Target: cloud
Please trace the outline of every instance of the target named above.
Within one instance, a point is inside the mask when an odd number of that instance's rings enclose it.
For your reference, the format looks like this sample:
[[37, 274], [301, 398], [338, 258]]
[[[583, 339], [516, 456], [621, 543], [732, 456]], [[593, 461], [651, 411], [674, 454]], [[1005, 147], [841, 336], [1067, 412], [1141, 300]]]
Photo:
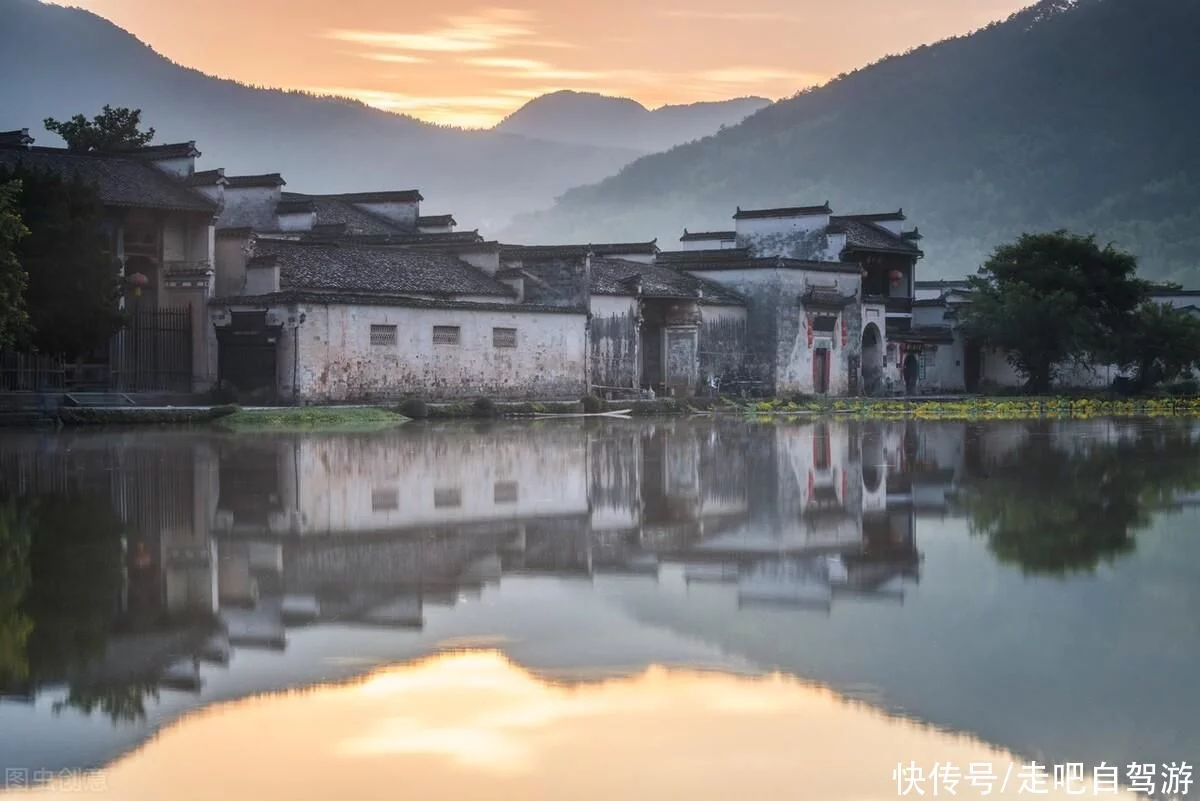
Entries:
[[778, 81], [788, 81], [803, 85], [814, 85], [826, 80], [825, 76], [812, 73], [783, 70], [769, 67], [736, 66], [703, 71], [694, 75], [698, 79], [705, 82], [725, 84], [759, 84]]
[[522, 58], [484, 57], [482, 58], [470, 58], [465, 61], [472, 66], [488, 68], [488, 73], [543, 80], [578, 81], [587, 82], [606, 78], [610, 72], [561, 68], [543, 61]]
[[351, 53], [351, 55], [370, 60], [386, 63], [414, 64], [423, 63], [428, 63], [429, 59], [424, 57], [403, 53], [391, 53], [368, 52], [364, 53]]
[[327, 31], [326, 37], [347, 42], [404, 51], [444, 53], [465, 53], [498, 50], [515, 43], [527, 46], [562, 48], [572, 46], [563, 42], [537, 39], [533, 15], [528, 11], [500, 8], [487, 8], [468, 15], [454, 15], [444, 18], [444, 25], [422, 32], [404, 32], [338, 29]]
[[800, 22], [804, 19], [798, 15], [778, 12], [746, 10], [742, 11], [710, 11], [687, 9], [664, 9], [657, 12], [659, 16], [674, 18], [731, 22]]

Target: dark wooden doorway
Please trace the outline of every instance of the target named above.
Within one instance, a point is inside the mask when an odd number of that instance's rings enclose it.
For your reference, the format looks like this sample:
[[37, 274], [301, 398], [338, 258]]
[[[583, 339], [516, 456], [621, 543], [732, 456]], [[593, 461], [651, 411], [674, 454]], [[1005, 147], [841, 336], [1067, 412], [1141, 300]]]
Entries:
[[977, 393], [981, 382], [982, 364], [982, 344], [976, 340], [970, 340], [965, 343], [963, 364], [964, 374], [964, 385], [967, 393]]
[[829, 387], [830, 350], [824, 348], [820, 348], [814, 351], [813, 358], [813, 384], [815, 393], [823, 395], [828, 393]]
[[218, 329], [218, 374], [222, 389], [231, 392], [239, 403], [270, 405], [278, 403], [278, 377], [277, 348], [281, 330], [279, 326], [267, 326], [264, 313], [233, 313], [231, 325]]

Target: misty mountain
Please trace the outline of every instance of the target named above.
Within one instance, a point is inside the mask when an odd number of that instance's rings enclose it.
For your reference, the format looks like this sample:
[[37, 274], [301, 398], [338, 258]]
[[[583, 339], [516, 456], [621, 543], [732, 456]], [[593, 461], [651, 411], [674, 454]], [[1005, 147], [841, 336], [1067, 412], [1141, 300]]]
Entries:
[[228, 174], [283, 173], [290, 190], [319, 193], [418, 188], [426, 195], [428, 212], [454, 212], [463, 226], [496, 229], [517, 212], [545, 208], [564, 190], [606, 177], [645, 152], [626, 147], [543, 140], [501, 131], [468, 131], [433, 125], [348, 100], [251, 87], [176, 65], [113, 23], [83, 10], [44, 5], [36, 0], [0, 0], [0, 130], [28, 127], [40, 145], [62, 144], [42, 127], [43, 118], [97, 114], [104, 104], [142, 108], [144, 124], [156, 128], [155, 143], [195, 140], [202, 153], [201, 169], [225, 167]]
[[664, 106], [652, 111], [632, 99], [611, 97], [595, 93], [563, 90], [535, 98], [497, 125], [495, 131], [557, 141], [606, 147], [619, 147], [652, 153], [711, 135], [723, 126], [734, 125], [770, 104], [768, 99], [757, 97], [745, 97], [723, 101]]
[[715, 136], [637, 161], [606, 181], [568, 192], [550, 212], [522, 218], [506, 234], [513, 240], [590, 241], [659, 238], [663, 246], [673, 246], [683, 227], [727, 229], [734, 208], [830, 202], [841, 213], [903, 208], [924, 235], [925, 275], [955, 276], [973, 272], [991, 248], [1027, 230], [1071, 229], [1096, 234], [1138, 254], [1147, 273], [1194, 284], [1200, 259], [1200, 106], [1190, 99], [1200, 78], [1200, 3], [1193, 0], [1052, 0], [1035, 5], [977, 32], [889, 58], [767, 108]]

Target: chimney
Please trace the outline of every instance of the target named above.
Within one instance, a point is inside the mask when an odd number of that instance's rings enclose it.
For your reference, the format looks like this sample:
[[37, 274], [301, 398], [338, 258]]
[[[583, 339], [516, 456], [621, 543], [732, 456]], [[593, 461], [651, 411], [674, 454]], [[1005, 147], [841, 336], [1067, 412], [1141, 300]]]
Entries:
[[25, 128], [11, 131], [0, 132], [0, 147], [7, 148], [16, 148], [27, 149], [33, 144], [34, 140], [29, 134], [29, 129]]

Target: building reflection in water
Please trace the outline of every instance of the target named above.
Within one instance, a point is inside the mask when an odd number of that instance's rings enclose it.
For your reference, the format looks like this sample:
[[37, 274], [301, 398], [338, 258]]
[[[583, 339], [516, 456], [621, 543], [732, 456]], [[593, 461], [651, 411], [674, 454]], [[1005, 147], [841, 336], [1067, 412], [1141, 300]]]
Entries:
[[906, 584], [920, 580], [916, 519], [946, 516], [959, 489], [1001, 474], [1041, 436], [1094, 461], [1094, 450], [1132, 440], [1153, 445], [1117, 465], [1154, 461], [1175, 476], [1197, 450], [1189, 432], [1174, 450], [1163, 450], [1162, 434], [1120, 423], [1073, 424], [1056, 433], [1052, 425], [822, 422], [752, 425], [740, 421], [702, 418], [666, 421], [559, 421], [533, 429], [523, 424], [424, 426], [376, 435], [223, 437], [177, 434], [14, 436], [0, 450], [0, 475], [7, 498], [64, 496], [104, 499], [124, 526], [119, 569], [108, 631], [91, 652], [76, 647], [52, 665], [31, 652], [29, 668], [4, 678], [5, 692], [30, 694], [39, 682], [69, 680], [75, 688], [115, 683], [200, 690], [202, 661], [227, 662], [234, 649], [286, 649], [290, 627], [327, 621], [349, 626], [421, 628], [427, 606], [450, 604], [514, 573], [584, 579], [611, 573], [655, 579], [664, 565], [677, 565], [687, 581], [726, 584], [743, 605], [769, 604], [823, 611], [849, 598], [902, 602]]
[[735, 587], [740, 601], [826, 608], [843, 595], [901, 599], [904, 582], [919, 576], [912, 516], [920, 501], [908, 471], [903, 425], [754, 425], [709, 421], [558, 423], [532, 431], [525, 425], [452, 426], [371, 436], [203, 437], [177, 434], [17, 436], [2, 451], [5, 496], [104, 497], [123, 524], [122, 567], [111, 637], [85, 664], [30, 666], [28, 687], [43, 679], [101, 683], [122, 677], [199, 691], [201, 661], [225, 662], [236, 648], [285, 649], [288, 627], [326, 621], [365, 626], [420, 627], [428, 604], [450, 604], [509, 573], [588, 578], [605, 572], [655, 577], [663, 564], [681, 564], [690, 581], [723, 581]]

